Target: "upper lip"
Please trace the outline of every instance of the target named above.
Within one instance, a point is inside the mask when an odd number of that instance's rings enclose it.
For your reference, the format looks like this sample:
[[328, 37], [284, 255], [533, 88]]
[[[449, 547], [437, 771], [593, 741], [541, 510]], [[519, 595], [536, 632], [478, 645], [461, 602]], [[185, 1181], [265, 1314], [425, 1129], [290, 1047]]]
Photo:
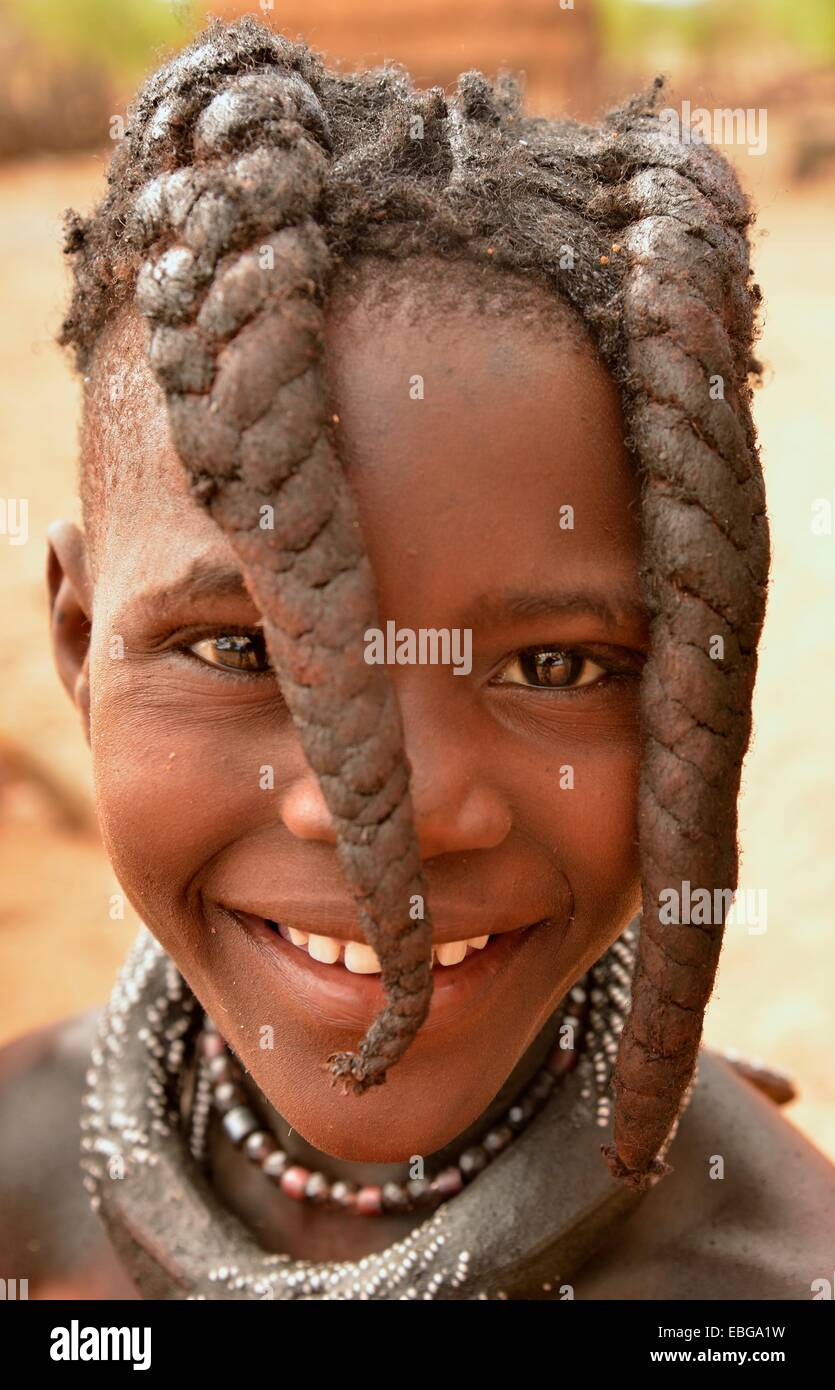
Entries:
[[[250, 901], [245, 904], [238, 903], [225, 909], [236, 915], [250, 915], [260, 917], [309, 934], [328, 936], [340, 941], [366, 943], [358, 925], [346, 923], [345, 904], [327, 903], [284, 904], [280, 909], [276, 903]], [[522, 929], [545, 920], [547, 914], [532, 914], [521, 920], [516, 916], [512, 919], [492, 914], [489, 919], [476, 910], [465, 913], [460, 907], [430, 906], [433, 926], [432, 941], [434, 945], [460, 941], [481, 936], [496, 935]]]

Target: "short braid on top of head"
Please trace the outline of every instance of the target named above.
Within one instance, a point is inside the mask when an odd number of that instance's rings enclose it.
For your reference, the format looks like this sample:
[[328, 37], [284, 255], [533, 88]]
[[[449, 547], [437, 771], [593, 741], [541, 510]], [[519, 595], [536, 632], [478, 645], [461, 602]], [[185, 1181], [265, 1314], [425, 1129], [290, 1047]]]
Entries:
[[[399, 67], [345, 76], [328, 72], [307, 50], [248, 20], [214, 27], [146, 84], [136, 103], [128, 136], [114, 159], [110, 192], [91, 219], [68, 221], [67, 249], [75, 264], [76, 289], [62, 333], [85, 370], [101, 328], [133, 294], [150, 327], [150, 359], [167, 396], [173, 439], [199, 499], [229, 536], [264, 620], [270, 653], [304, 748], [334, 818], [341, 862], [357, 899], [362, 930], [381, 957], [387, 1005], [355, 1052], [328, 1061], [356, 1092], [383, 1080], [425, 1018], [431, 989], [429, 920], [410, 921], [409, 900], [423, 891], [396, 700], [383, 670], [363, 662], [362, 634], [376, 620], [372, 578], [330, 432], [320, 376], [322, 317], [342, 265], [366, 256], [400, 263], [425, 253], [478, 264], [500, 292], [503, 269], [522, 274], [577, 310], [620, 389], [628, 445], [641, 482], [642, 580], [652, 628], [641, 698], [644, 750], [638, 810], [643, 902], [639, 957], [615, 1074], [615, 1142], [605, 1157], [618, 1178], [641, 1188], [656, 1178], [694, 1068], [724, 925], [666, 924], [659, 911], [665, 889], [735, 890], [737, 882], [737, 802], [768, 578], [768, 527], [750, 406], [756, 288], [750, 282], [746, 231], [751, 215], [729, 164], [708, 146], [672, 137], [656, 112], [660, 83], [595, 126], [524, 116], [518, 84], [464, 73], [454, 96], [416, 90]], [[275, 529], [259, 526], [263, 506], [274, 507]]]

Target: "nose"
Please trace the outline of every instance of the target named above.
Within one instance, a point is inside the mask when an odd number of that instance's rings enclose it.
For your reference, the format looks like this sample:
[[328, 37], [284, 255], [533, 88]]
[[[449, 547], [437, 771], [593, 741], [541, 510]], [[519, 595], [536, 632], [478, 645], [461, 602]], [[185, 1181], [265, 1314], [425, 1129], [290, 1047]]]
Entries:
[[415, 823], [420, 853], [424, 861], [443, 855], [495, 848], [503, 842], [511, 827], [511, 816], [508, 804], [496, 787], [480, 772], [474, 774], [472, 766], [454, 749], [438, 749], [438, 756], [416, 758], [412, 771], [411, 788]]
[[[409, 750], [412, 767], [411, 792], [415, 825], [421, 857], [425, 861], [441, 855], [495, 848], [503, 842], [511, 829], [512, 817], [508, 802], [486, 773], [480, 749], [474, 748], [470, 757], [464, 754], [460, 742], [441, 736], [436, 727], [418, 740], [413, 738]], [[331, 844], [336, 842], [334, 825], [315, 775], [306, 765], [286, 788], [280, 799], [280, 814], [286, 828], [298, 839]]]

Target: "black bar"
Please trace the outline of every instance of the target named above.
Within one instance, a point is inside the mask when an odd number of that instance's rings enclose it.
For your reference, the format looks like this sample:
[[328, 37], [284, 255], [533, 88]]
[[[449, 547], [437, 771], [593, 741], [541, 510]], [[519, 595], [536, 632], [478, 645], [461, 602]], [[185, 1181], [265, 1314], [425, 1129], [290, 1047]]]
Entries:
[[[66, 1382], [67, 1376], [136, 1375], [131, 1357], [137, 1356], [145, 1385], [157, 1376], [186, 1375], [193, 1390], [195, 1376], [206, 1375], [208, 1387], [228, 1368], [235, 1384], [284, 1374], [320, 1378], [331, 1352], [343, 1373], [351, 1364], [359, 1375], [396, 1381], [398, 1357], [386, 1367], [386, 1334], [409, 1333], [408, 1378], [412, 1383], [423, 1352], [429, 1374], [436, 1374], [451, 1352], [461, 1358], [459, 1374], [472, 1372], [466, 1365], [499, 1354], [519, 1379], [539, 1380], [544, 1371], [563, 1385], [567, 1370], [592, 1377], [626, 1371], [669, 1378], [670, 1367], [699, 1372], [721, 1364], [744, 1370], [779, 1369], [795, 1378], [804, 1372], [819, 1374], [828, 1361], [833, 1335], [832, 1299], [807, 1301], [697, 1302], [600, 1302], [564, 1300], [556, 1302], [473, 1302], [474, 1313], [455, 1313], [449, 1301], [385, 1314], [375, 1310], [313, 1312], [271, 1302], [0, 1302], [0, 1333], [6, 1366], [19, 1365], [18, 1383], [34, 1371]], [[120, 1359], [81, 1360], [82, 1352], [102, 1347], [101, 1329], [137, 1329], [133, 1343], [124, 1333], [118, 1344]], [[470, 1334], [465, 1341], [437, 1344], [434, 1334], [460, 1331]], [[53, 1359], [51, 1350], [73, 1352], [77, 1360]], [[149, 1351], [150, 1365], [141, 1368]]]

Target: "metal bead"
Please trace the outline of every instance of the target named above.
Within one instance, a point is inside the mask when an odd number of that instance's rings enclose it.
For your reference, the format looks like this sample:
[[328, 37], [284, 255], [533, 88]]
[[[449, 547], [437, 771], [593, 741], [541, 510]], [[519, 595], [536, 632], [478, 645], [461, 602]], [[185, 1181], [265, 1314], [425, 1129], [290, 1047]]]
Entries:
[[482, 1142], [482, 1146], [491, 1157], [498, 1155], [511, 1143], [514, 1136], [513, 1131], [509, 1125], [504, 1125], [492, 1130], [487, 1134]]
[[487, 1167], [489, 1159], [482, 1146], [476, 1146], [467, 1150], [460, 1156], [458, 1165], [464, 1180], [470, 1181]]
[[312, 1174], [306, 1185], [304, 1194], [306, 1198], [315, 1204], [322, 1205], [328, 1201], [330, 1194], [330, 1185], [323, 1174], [317, 1172]]
[[261, 1165], [262, 1171], [267, 1177], [278, 1183], [289, 1165], [289, 1159], [284, 1151], [277, 1149], [264, 1159]]
[[214, 1083], [231, 1081], [234, 1075], [232, 1066], [229, 1058], [224, 1049], [220, 1055], [216, 1055], [209, 1060], [208, 1070], [210, 1078]]
[[241, 1088], [230, 1082], [224, 1082], [215, 1088], [213, 1094], [215, 1103], [218, 1109], [222, 1114], [234, 1108], [240, 1107], [245, 1101], [246, 1097]]
[[355, 1209], [356, 1205], [357, 1188], [353, 1185], [342, 1181], [332, 1183], [330, 1190], [330, 1202], [336, 1209], [349, 1210]]
[[247, 1158], [256, 1163], [262, 1164], [267, 1157], [278, 1148], [274, 1137], [266, 1131], [259, 1129], [249, 1135], [245, 1141], [244, 1148]]
[[248, 1107], [241, 1105], [230, 1110], [224, 1115], [222, 1123], [225, 1131], [234, 1144], [238, 1146], [252, 1133], [258, 1129], [258, 1122], [255, 1116]]
[[395, 1182], [387, 1182], [382, 1187], [381, 1193], [383, 1210], [387, 1213], [404, 1213], [412, 1210], [412, 1203], [408, 1194], [402, 1185]]
[[535, 1108], [532, 1102], [528, 1098], [524, 1098], [521, 1102], [511, 1107], [508, 1113], [507, 1120], [509, 1125], [515, 1132], [519, 1132], [527, 1123], [532, 1118]]
[[425, 1179], [411, 1179], [405, 1185], [407, 1194], [414, 1205], [419, 1205], [428, 1198], [431, 1188], [431, 1184], [429, 1180]]

